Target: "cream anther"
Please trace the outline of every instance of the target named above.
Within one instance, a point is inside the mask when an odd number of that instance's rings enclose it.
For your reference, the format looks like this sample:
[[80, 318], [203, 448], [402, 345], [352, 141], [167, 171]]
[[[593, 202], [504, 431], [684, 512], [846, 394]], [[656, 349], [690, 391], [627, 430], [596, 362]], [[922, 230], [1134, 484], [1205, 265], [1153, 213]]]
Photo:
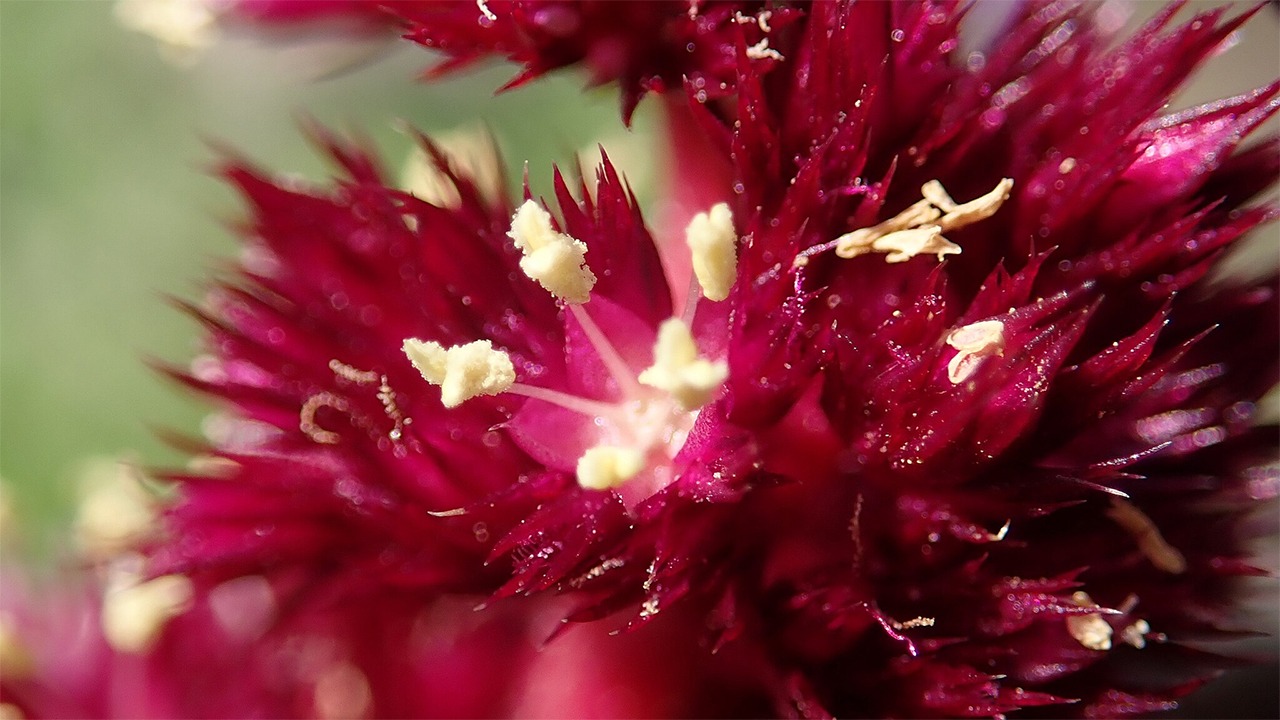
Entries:
[[946, 343], [959, 351], [948, 364], [948, 380], [955, 385], [963, 382], [977, 370], [985, 358], [995, 355], [1003, 355], [1005, 340], [1003, 323], [997, 319], [973, 323], [953, 330], [946, 338]]
[[943, 232], [964, 227], [993, 215], [1008, 198], [1014, 181], [1007, 178], [1000, 181], [992, 191], [970, 202], [957, 205], [939, 181], [931, 180], [921, 188], [922, 199], [897, 215], [874, 226], [855, 230], [835, 239], [835, 252], [841, 258], [851, 258], [874, 252], [885, 253], [887, 263], [903, 262], [918, 255], [935, 254], [940, 262], [946, 255], [959, 254], [962, 249], [943, 236]]
[[658, 337], [654, 347], [655, 363], [641, 373], [638, 378], [641, 383], [670, 393], [684, 411], [690, 411], [700, 408], [708, 402], [728, 375], [727, 364], [722, 361], [713, 362], [699, 357], [690, 329], [676, 317], [663, 322], [659, 328]]
[[686, 230], [686, 241], [692, 253], [693, 270], [704, 295], [708, 300], [719, 301], [727, 298], [736, 278], [737, 269], [736, 238], [731, 211], [726, 203], [715, 204], [707, 213], [698, 213], [689, 224]]
[[101, 621], [105, 638], [112, 647], [122, 652], [136, 653], [145, 651], [152, 645], [168, 620], [181, 614], [189, 607], [193, 594], [192, 582], [182, 575], [166, 575], [138, 584], [132, 584], [132, 578], [125, 579], [120, 585], [108, 589], [103, 600]]
[[[1066, 623], [1069, 634], [1084, 647], [1092, 650], [1105, 651], [1112, 647], [1112, 628], [1098, 612], [1084, 615], [1071, 615], [1066, 618]], [[1097, 607], [1088, 594], [1082, 591], [1077, 591], [1071, 597], [1078, 607]]]
[[464, 345], [445, 348], [438, 343], [410, 338], [404, 341], [403, 351], [427, 382], [441, 387], [442, 404], [448, 409], [479, 395], [497, 395], [509, 389], [515, 382], [514, 367], [508, 355], [500, 350], [494, 350], [489, 340], [478, 340]]
[[549, 213], [532, 200], [527, 200], [515, 213], [508, 235], [525, 255], [520, 262], [521, 270], [555, 297], [567, 303], [580, 304], [588, 302], [590, 293], [597, 279], [585, 263], [586, 245], [581, 241], [554, 230]]
[[605, 490], [617, 487], [636, 476], [645, 466], [644, 453], [634, 448], [605, 445], [598, 445], [588, 449], [578, 460], [576, 467], [576, 476], [579, 484], [586, 489]]

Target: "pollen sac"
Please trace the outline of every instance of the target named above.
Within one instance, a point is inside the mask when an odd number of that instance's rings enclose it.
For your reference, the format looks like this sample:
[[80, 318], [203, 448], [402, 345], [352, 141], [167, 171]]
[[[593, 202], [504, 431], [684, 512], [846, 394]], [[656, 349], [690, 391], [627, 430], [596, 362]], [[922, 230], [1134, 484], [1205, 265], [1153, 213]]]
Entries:
[[405, 354], [428, 382], [441, 388], [442, 403], [447, 408], [453, 408], [470, 399], [482, 395], [496, 395], [506, 391], [515, 381], [514, 367], [507, 353], [492, 348], [489, 340], [479, 340], [463, 345], [446, 348], [435, 342], [407, 338], [402, 346]]
[[638, 474], [644, 467], [644, 454], [635, 448], [599, 445], [588, 449], [578, 460], [576, 467], [576, 475], [578, 482], [583, 488], [595, 490], [606, 490], [619, 486]]
[[581, 241], [556, 231], [552, 226], [550, 214], [532, 200], [527, 200], [515, 213], [508, 235], [525, 255], [520, 262], [521, 270], [559, 300], [573, 304], [587, 303], [597, 278], [585, 264], [586, 245]]
[[699, 357], [691, 332], [683, 322], [675, 317], [663, 322], [659, 328], [658, 337], [654, 347], [655, 363], [638, 376], [640, 383], [668, 392], [686, 412], [700, 408], [708, 402], [728, 375], [727, 364], [722, 361], [713, 362]]
[[691, 251], [694, 274], [706, 298], [713, 301], [721, 301], [727, 298], [736, 278], [737, 271], [736, 238], [731, 211], [726, 203], [718, 203], [706, 213], [698, 213], [689, 224], [686, 230], [686, 241]]
[[1003, 355], [1005, 340], [1003, 323], [997, 319], [973, 323], [953, 330], [946, 338], [946, 343], [959, 351], [948, 364], [948, 378], [951, 383], [958, 384], [963, 382], [974, 373], [985, 359], [993, 355]]
[[168, 620], [181, 614], [189, 607], [193, 594], [193, 586], [189, 579], [180, 575], [166, 575], [137, 584], [128, 579], [119, 586], [108, 589], [103, 602], [101, 619], [104, 636], [112, 647], [121, 652], [139, 653], [147, 650], [154, 642]]

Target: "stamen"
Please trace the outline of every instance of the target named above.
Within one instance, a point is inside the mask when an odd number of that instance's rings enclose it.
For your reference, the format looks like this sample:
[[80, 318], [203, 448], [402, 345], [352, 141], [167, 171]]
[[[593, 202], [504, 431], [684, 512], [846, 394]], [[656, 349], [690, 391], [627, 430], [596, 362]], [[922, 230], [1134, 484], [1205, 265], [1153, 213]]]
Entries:
[[895, 216], [869, 228], [858, 229], [840, 236], [834, 240], [836, 255], [847, 259], [873, 252], [886, 253], [886, 262], [893, 263], [903, 262], [921, 254], [935, 254], [940, 262], [946, 255], [961, 253], [961, 248], [942, 236], [943, 232], [964, 227], [992, 216], [1008, 198], [1014, 182], [1006, 177], [990, 192], [970, 202], [957, 205], [939, 181], [933, 179], [921, 187], [922, 199]]
[[601, 416], [606, 417], [616, 414], [618, 410], [617, 406], [576, 396], [550, 389], [527, 385], [520, 383], [513, 383], [507, 390], [507, 392], [539, 400], [588, 416], [594, 417]]
[[504, 352], [493, 349], [489, 340], [478, 340], [464, 345], [445, 348], [438, 343], [410, 338], [404, 341], [403, 351], [427, 382], [441, 387], [443, 406], [453, 408], [470, 399], [482, 395], [496, 395], [508, 390], [515, 381], [514, 368], [508, 355]]
[[598, 445], [587, 450], [577, 461], [576, 474], [579, 484], [586, 489], [599, 490], [606, 490], [620, 486], [643, 470], [645, 465], [644, 453], [634, 448], [603, 445]]
[[946, 343], [960, 352], [948, 363], [948, 379], [953, 384], [960, 384], [973, 374], [987, 357], [994, 355], [1003, 355], [1005, 341], [1003, 323], [997, 319], [973, 323], [956, 329], [947, 336]]
[[726, 203], [718, 203], [711, 208], [709, 212], [696, 214], [686, 229], [686, 241], [692, 253], [692, 261], [694, 273], [705, 297], [713, 301], [721, 301], [727, 298], [736, 278], [737, 269], [736, 238], [731, 211]]
[[[1066, 623], [1068, 631], [1075, 640], [1088, 649], [1103, 651], [1109, 650], [1112, 646], [1112, 628], [1098, 612], [1084, 615], [1071, 615], [1066, 617]], [[1088, 594], [1082, 591], [1076, 591], [1071, 598], [1079, 607], [1097, 607]]]
[[1143, 555], [1157, 568], [1171, 574], [1180, 574], [1186, 571], [1187, 565], [1184, 555], [1164, 539], [1154, 521], [1133, 504], [1119, 498], [1111, 498], [1111, 507], [1106, 511], [1106, 515], [1118, 524], [1133, 537]]
[[658, 337], [654, 347], [655, 363], [640, 374], [639, 382], [670, 393], [684, 411], [698, 410], [708, 402], [728, 375], [727, 365], [722, 361], [713, 362], [699, 357], [690, 329], [676, 317], [663, 322], [659, 329]]
[[508, 235], [525, 255], [520, 261], [521, 270], [555, 297], [569, 304], [588, 303], [596, 278], [585, 263], [586, 245], [581, 241], [554, 230], [549, 213], [532, 200], [527, 200], [515, 213]]
[[109, 644], [118, 651], [134, 653], [143, 652], [152, 645], [168, 620], [181, 614], [189, 608], [193, 593], [192, 582], [182, 575], [166, 575], [138, 584], [129, 584], [108, 589], [104, 597], [101, 620], [104, 634]]
[[584, 308], [570, 304], [568, 309], [578, 321], [589, 341], [608, 370], [624, 393], [634, 397], [640, 390], [639, 386], [633, 372]]

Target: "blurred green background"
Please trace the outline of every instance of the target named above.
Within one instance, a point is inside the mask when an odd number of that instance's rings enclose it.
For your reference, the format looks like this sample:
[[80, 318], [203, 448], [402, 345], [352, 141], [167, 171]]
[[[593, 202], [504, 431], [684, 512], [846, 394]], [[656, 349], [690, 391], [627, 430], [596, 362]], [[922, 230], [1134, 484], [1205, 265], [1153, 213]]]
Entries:
[[[418, 47], [392, 39], [357, 44], [224, 32], [212, 47], [180, 64], [166, 61], [153, 38], [121, 28], [110, 2], [0, 1], [0, 362], [0, 480], [8, 493], [14, 527], [5, 544], [23, 554], [45, 555], [58, 546], [73, 512], [78, 477], [91, 457], [121, 457], [149, 465], [177, 464], [184, 460], [157, 437], [157, 428], [195, 433], [208, 407], [146, 368], [145, 357], [186, 363], [197, 351], [197, 327], [164, 302], [165, 294], [199, 300], [207, 270], [238, 249], [224, 222], [240, 217], [235, 197], [208, 173], [215, 156], [208, 141], [225, 142], [271, 170], [324, 179], [330, 169], [298, 132], [298, 119], [309, 115], [336, 129], [357, 129], [376, 140], [389, 169], [399, 170], [412, 144], [394, 125], [399, 118], [429, 132], [487, 124], [498, 138], [517, 182], [521, 163], [528, 160], [536, 187], [546, 187], [551, 161], [570, 162], [574, 153], [619, 130], [615, 94], [604, 90], [583, 95], [579, 78], [563, 75], [495, 98], [492, 92], [513, 74], [510, 67], [494, 67], [430, 85], [415, 81], [433, 59]], [[651, 119], [642, 112], [632, 142], [642, 142]]]

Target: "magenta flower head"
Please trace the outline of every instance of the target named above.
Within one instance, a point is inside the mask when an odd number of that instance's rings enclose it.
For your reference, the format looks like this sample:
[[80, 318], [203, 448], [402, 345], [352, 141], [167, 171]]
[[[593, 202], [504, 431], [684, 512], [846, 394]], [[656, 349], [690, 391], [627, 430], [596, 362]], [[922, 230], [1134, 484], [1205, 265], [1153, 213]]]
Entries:
[[994, 46], [960, 57], [958, 33], [966, 12], [958, 3], [668, 4], [489, 2], [396, 7], [414, 40], [445, 51], [453, 64], [496, 53], [525, 64], [516, 83], [575, 62], [622, 87], [626, 115], [644, 91], [666, 92], [675, 168], [664, 191], [680, 211], [653, 228], [607, 155], [592, 178], [554, 177], [554, 196], [510, 198], [492, 171], [466, 171], [448, 148], [421, 137], [432, 183], [414, 192], [394, 189], [370, 151], [314, 130], [342, 176], [327, 187], [277, 179], [236, 158], [223, 171], [248, 204], [243, 262], [192, 312], [207, 328], [208, 352], [174, 377], [226, 404], [203, 471], [172, 474], [181, 499], [167, 510], [167, 538], [149, 547], [152, 574], [192, 578], [197, 595], [252, 578], [269, 590], [279, 617], [269, 636], [288, 647], [319, 635], [371, 715], [724, 715], [980, 717], [1016, 712], [1109, 717], [1171, 708], [1223, 662], [1186, 642], [1228, 634], [1248, 562], [1246, 514], [1277, 496], [1276, 428], [1255, 423], [1255, 402], [1277, 382], [1277, 280], [1218, 281], [1209, 274], [1224, 253], [1277, 210], [1252, 202], [1277, 176], [1277, 140], [1241, 148], [1243, 138], [1280, 107], [1280, 84], [1173, 115], [1159, 114], [1173, 91], [1248, 18], [1212, 11], [1175, 25], [1172, 7], [1130, 38], [1112, 39], [1093, 18], [1099, 6], [1055, 2], [1020, 5]]

